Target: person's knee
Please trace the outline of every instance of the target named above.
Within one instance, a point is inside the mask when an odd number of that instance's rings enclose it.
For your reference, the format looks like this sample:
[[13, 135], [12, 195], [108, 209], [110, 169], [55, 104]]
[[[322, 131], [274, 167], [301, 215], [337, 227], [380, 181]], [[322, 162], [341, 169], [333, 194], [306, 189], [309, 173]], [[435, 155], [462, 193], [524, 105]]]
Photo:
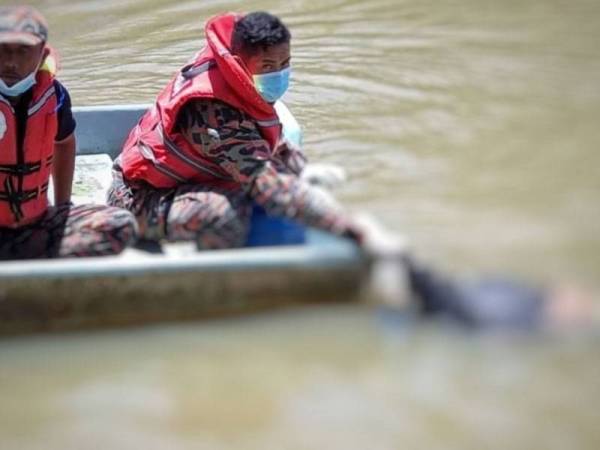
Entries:
[[234, 209], [229, 208], [205, 223], [203, 227], [199, 230], [196, 236], [196, 241], [198, 249], [206, 249], [235, 248], [243, 246], [247, 235], [247, 224]]
[[199, 249], [211, 249], [237, 247], [242, 246], [246, 235], [246, 226], [245, 221], [232, 206], [226, 196], [210, 193], [200, 193], [192, 195], [188, 195], [174, 203], [169, 214], [168, 227], [168, 235], [170, 240], [196, 240]]
[[128, 246], [134, 244], [138, 235], [138, 228], [136, 220], [132, 213], [121, 208], [98, 205], [82, 205], [73, 207], [69, 211], [69, 216], [60, 240], [60, 248], [57, 256], [65, 257], [70, 256], [101, 256], [119, 254]]
[[137, 241], [139, 233], [137, 220], [132, 213], [124, 209], [116, 207], [106, 207], [101, 213], [97, 223], [97, 231], [105, 235], [107, 240], [111, 243], [110, 253], [121, 253], [127, 247], [133, 245]]

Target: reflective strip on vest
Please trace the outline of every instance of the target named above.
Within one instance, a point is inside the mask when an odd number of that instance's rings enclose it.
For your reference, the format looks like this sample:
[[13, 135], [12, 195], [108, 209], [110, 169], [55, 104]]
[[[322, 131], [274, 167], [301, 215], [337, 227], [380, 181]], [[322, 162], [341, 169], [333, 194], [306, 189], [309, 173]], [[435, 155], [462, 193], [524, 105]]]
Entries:
[[152, 162], [152, 163], [157, 170], [167, 176], [176, 180], [181, 183], [186, 183], [188, 180], [182, 177], [163, 164], [159, 163], [156, 159], [152, 148], [142, 142], [138, 142], [137, 146], [140, 152], [144, 158]]
[[53, 84], [42, 96], [36, 103], [29, 108], [28, 112], [28, 116], [32, 116], [33, 115], [41, 109], [51, 97], [51, 96], [55, 94], [55, 89]]
[[213, 60], [209, 60], [196, 67], [192, 66], [188, 70], [183, 69], [181, 73], [183, 77], [189, 80], [205, 72], [215, 66], [216, 66], [216, 62]]
[[185, 163], [191, 166], [196, 169], [207, 173], [217, 178], [227, 180], [228, 178], [221, 175], [211, 170], [203, 165], [201, 160], [197, 160], [191, 155], [186, 154], [183, 150], [178, 147], [174, 142], [164, 135], [164, 131], [160, 122], [157, 127], [157, 131], [159, 135], [163, 141], [166, 147], [176, 156]]
[[266, 128], [275, 126], [280, 125], [280, 120], [276, 118], [276, 119], [271, 120], [267, 121], [263, 121], [257, 120], [258, 125]]

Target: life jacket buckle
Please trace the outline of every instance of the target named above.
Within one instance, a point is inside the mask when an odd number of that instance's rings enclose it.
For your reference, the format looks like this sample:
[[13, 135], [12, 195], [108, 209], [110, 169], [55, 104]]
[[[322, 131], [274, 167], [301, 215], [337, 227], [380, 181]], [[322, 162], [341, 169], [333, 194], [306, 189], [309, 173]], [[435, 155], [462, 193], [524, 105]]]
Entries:
[[41, 166], [41, 160], [36, 162], [26, 163], [22, 163], [10, 165], [11, 164], [4, 165], [0, 165], [0, 172], [7, 173], [15, 175], [28, 175], [36, 172], [40, 170]]
[[0, 191], [0, 201], [6, 201], [9, 205], [12, 212], [16, 220], [20, 221], [24, 216], [22, 209], [22, 204], [39, 197], [40, 193], [44, 191], [40, 187], [30, 190], [16, 190], [13, 182], [11, 178], [7, 178], [4, 183], [5, 187], [5, 191]]

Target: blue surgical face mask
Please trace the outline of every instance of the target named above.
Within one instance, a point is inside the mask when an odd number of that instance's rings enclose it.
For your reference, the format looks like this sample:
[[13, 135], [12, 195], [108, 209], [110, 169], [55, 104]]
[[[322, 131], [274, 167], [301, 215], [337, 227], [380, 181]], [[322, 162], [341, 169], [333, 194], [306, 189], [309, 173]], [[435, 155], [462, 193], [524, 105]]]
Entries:
[[26, 77], [13, 85], [9, 87], [1, 78], [0, 81], [0, 93], [8, 97], [17, 97], [23, 94], [33, 87], [36, 83], [36, 77], [37, 69]]
[[289, 86], [289, 81], [291, 70], [292, 69], [289, 67], [280, 71], [254, 75], [253, 76], [254, 83], [257, 90], [266, 102], [273, 103], [283, 96]]

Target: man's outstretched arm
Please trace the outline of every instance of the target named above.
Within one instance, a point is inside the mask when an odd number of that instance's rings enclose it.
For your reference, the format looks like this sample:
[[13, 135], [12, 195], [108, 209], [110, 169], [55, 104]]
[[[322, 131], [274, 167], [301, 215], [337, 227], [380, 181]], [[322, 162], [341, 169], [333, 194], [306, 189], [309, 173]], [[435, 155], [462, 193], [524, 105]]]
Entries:
[[[188, 104], [183, 109], [178, 122], [179, 130], [198, 152], [217, 164], [232, 177], [251, 198], [271, 215], [288, 217], [305, 225], [327, 230], [337, 234], [359, 239], [360, 233], [348, 216], [338, 209], [334, 208], [313, 190], [311, 186], [292, 173], [280, 173], [272, 162], [272, 156], [267, 143], [260, 134], [253, 121], [249, 120], [244, 114], [221, 102], [211, 101], [196, 101]], [[212, 144], [207, 146], [202, 143], [209, 142], [207, 134], [213, 137]], [[214, 139], [215, 131], [218, 135], [218, 140]]]

